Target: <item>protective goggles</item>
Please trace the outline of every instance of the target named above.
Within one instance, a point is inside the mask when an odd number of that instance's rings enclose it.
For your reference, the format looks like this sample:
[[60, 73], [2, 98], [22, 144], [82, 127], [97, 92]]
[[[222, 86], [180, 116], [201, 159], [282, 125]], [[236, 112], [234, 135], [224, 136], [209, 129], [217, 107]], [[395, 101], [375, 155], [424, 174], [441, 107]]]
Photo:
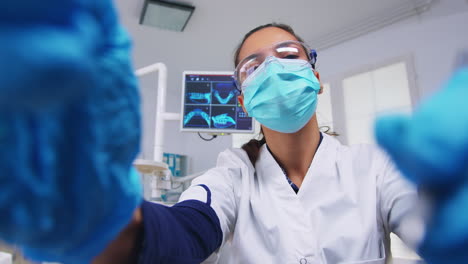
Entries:
[[311, 64], [314, 69], [317, 56], [316, 50], [311, 49], [304, 43], [297, 41], [290, 40], [288, 41], [280, 42], [267, 47], [263, 48], [252, 54], [248, 56], [239, 62], [234, 73], [234, 77], [235, 83], [238, 89], [241, 90], [242, 84], [247, 78], [249, 76], [264, 62], [267, 57], [273, 56], [277, 58], [284, 59], [296, 59], [306, 61], [306, 63]]

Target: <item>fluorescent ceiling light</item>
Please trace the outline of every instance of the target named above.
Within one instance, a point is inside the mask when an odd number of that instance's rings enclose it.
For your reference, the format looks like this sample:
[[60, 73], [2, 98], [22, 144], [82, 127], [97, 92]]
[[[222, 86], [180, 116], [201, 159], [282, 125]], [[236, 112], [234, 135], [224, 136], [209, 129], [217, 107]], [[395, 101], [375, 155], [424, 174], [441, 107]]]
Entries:
[[144, 4], [143, 10], [140, 19], [140, 24], [142, 24], [161, 28], [176, 31], [183, 31], [187, 24], [195, 8], [195, 7], [188, 5], [179, 3], [157, 0], [146, 0]]

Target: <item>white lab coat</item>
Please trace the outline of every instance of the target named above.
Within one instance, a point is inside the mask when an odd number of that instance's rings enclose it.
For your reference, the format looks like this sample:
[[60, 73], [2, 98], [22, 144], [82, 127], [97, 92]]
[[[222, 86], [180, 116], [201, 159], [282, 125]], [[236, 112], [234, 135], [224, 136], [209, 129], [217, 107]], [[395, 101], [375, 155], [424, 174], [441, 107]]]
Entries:
[[204, 263], [276, 263], [280, 264], [291, 263], [309, 264], [313, 263], [382, 264], [389, 258], [389, 234], [392, 230], [404, 240], [412, 240], [404, 235], [413, 236], [414, 241], [419, 233], [409, 231], [422, 230], [417, 226], [409, 226], [410, 213], [415, 211], [417, 197], [415, 189], [396, 172], [388, 158], [375, 148], [363, 145], [352, 147], [341, 145], [335, 138], [325, 135], [297, 195], [290, 187], [280, 167], [264, 145], [261, 149], [255, 170], [244, 151], [240, 149], [226, 150], [219, 155], [217, 166], [195, 180], [190, 188], [181, 196], [181, 200], [197, 199], [206, 202], [208, 193], [197, 184], [205, 184], [211, 190], [211, 204], [219, 219], [224, 237], [223, 246]]

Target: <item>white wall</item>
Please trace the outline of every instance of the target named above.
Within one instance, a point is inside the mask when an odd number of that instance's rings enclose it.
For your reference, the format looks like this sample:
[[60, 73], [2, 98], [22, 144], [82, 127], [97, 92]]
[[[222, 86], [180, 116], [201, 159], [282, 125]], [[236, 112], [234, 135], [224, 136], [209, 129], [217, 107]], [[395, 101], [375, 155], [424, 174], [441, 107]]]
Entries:
[[[467, 26], [468, 22], [468, 6], [465, 0], [440, 0], [431, 11], [421, 16], [407, 20], [323, 51], [319, 51], [319, 69], [322, 77], [325, 82], [335, 76], [374, 64], [378, 64], [401, 56], [412, 55], [414, 60], [418, 87], [421, 96], [425, 96], [437, 90], [449, 74], [457, 51], [468, 44]], [[307, 32], [321, 26], [315, 22], [310, 25], [307, 16], [291, 16], [286, 14], [284, 18], [259, 18], [252, 16], [238, 18], [249, 21], [250, 27], [234, 28], [232, 24], [237, 21], [224, 21], [221, 13], [213, 15], [211, 23], [203, 24], [202, 28], [193, 29], [183, 33], [159, 30], [137, 24], [141, 5], [130, 4], [133, 0], [117, 0], [120, 11], [125, 10], [122, 21], [135, 40], [134, 59], [136, 68], [163, 61], [168, 67], [168, 110], [172, 112], [180, 112], [181, 76], [183, 70], [232, 70], [232, 57], [235, 46], [247, 30], [257, 25], [275, 20], [290, 23], [295, 27], [298, 23], [298, 17], [303, 17], [304, 23], [295, 28], [306, 40], [311, 38]], [[231, 137], [221, 137], [211, 142], [204, 142], [195, 134], [179, 133], [179, 123], [168, 123], [166, 130], [166, 151], [188, 155], [190, 159], [189, 172], [197, 172], [214, 166], [218, 153], [232, 145]], [[147, 141], [143, 147], [144, 156], [152, 154], [151, 148], [154, 123], [154, 111], [156, 99], [156, 76], [148, 76], [141, 80], [145, 123], [144, 133]], [[229, 34], [221, 34], [223, 38], [222, 43], [232, 43], [229, 45], [217, 45], [217, 32], [224, 32], [229, 27]], [[198, 10], [198, 16], [193, 17], [191, 23], [196, 24], [196, 19], [201, 19], [203, 10]], [[221, 8], [222, 3], [212, 2]]]
[[373, 65], [384, 63], [403, 56], [412, 56], [416, 75], [416, 83], [419, 94], [417, 101], [431, 94], [441, 87], [452, 71], [457, 53], [464, 48], [468, 48], [468, 4], [461, 0], [447, 0], [438, 2], [428, 13], [399, 23], [323, 51], [319, 53], [319, 70], [324, 81]]
[[[356, 71], [405, 57], [409, 57], [413, 60], [417, 94], [416, 103], [437, 91], [449, 77], [454, 68], [457, 53], [463, 49], [468, 49], [468, 4], [461, 0], [447, 0], [438, 2], [428, 13], [399, 23], [323, 51], [319, 52], [319, 69], [323, 81], [327, 82], [339, 79]], [[414, 254], [403, 247], [401, 243], [393, 235], [392, 240], [392, 250], [395, 256], [414, 259]], [[408, 263], [407, 260], [397, 259], [393, 263]], [[332, 87], [331, 87], [331, 96], [335, 95]]]

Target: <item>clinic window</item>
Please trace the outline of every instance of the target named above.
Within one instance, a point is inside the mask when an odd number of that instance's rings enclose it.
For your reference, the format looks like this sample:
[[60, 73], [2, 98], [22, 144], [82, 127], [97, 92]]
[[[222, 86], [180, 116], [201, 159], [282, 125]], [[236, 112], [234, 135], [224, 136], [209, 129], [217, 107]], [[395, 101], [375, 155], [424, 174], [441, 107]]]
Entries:
[[346, 144], [375, 143], [373, 130], [376, 116], [392, 113], [411, 113], [415, 95], [414, 82], [410, 79], [410, 75], [414, 76], [414, 74], [410, 74], [408, 61], [400, 61], [352, 75], [342, 79], [342, 98], [343, 102], [342, 117]]
[[[391, 113], [411, 113], [413, 108], [414, 102], [417, 97], [417, 92], [415, 86], [414, 73], [411, 59], [407, 58], [401, 60], [375, 67], [371, 67], [365, 70], [337, 79], [338, 90], [333, 95], [333, 108], [335, 116], [337, 129], [340, 133], [340, 140], [344, 143], [349, 145], [365, 143], [375, 144], [374, 133], [374, 120], [380, 115]], [[394, 257], [398, 259], [415, 260], [419, 259], [418, 255], [408, 248], [404, 244], [397, 236], [391, 233], [391, 250]]]

